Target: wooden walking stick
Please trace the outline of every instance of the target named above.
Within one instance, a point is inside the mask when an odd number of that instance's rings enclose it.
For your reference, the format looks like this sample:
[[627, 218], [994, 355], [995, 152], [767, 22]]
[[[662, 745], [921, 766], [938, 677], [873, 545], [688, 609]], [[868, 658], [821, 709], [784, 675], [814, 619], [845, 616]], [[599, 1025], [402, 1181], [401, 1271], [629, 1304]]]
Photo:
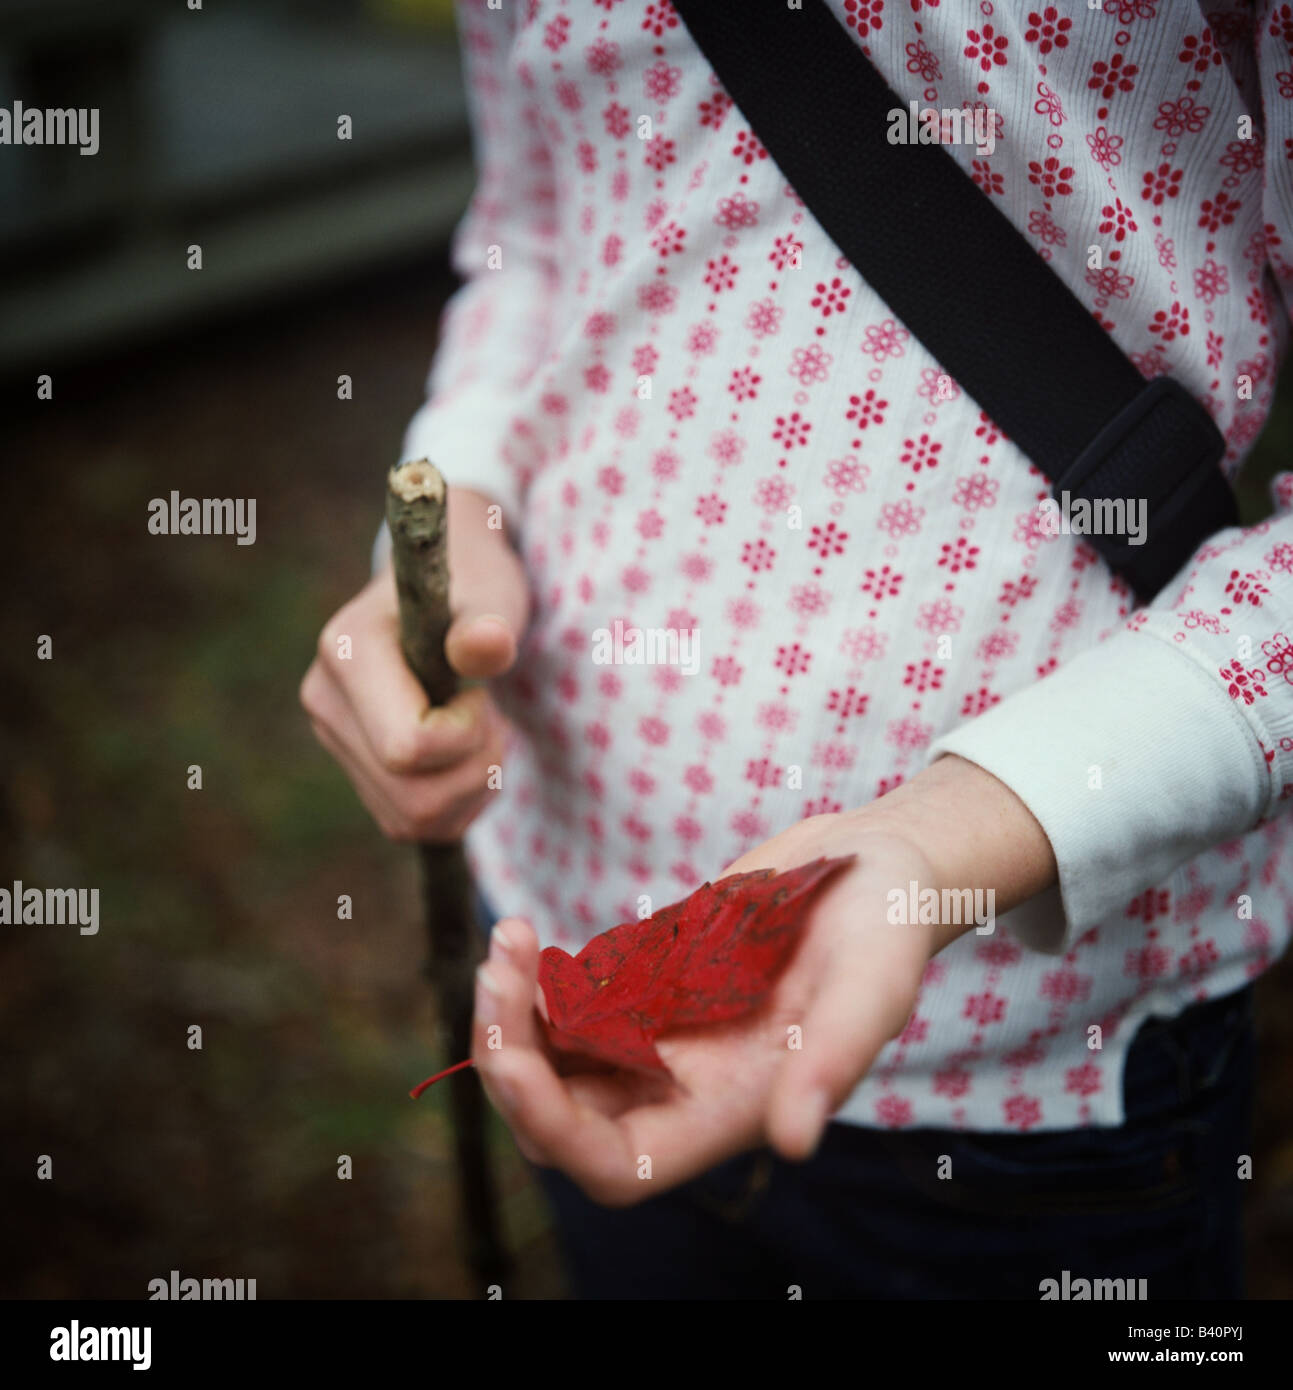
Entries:
[[[392, 469], [388, 477], [387, 514], [398, 599], [401, 645], [404, 657], [434, 708], [449, 703], [460, 683], [445, 654], [444, 641], [450, 622], [447, 546], [447, 490], [439, 471], [425, 459]], [[421, 845], [425, 918], [430, 949], [427, 971], [436, 994], [442, 1040], [451, 1061], [470, 1056], [475, 968], [483, 954], [481, 935], [476, 919], [470, 873], [461, 843]], [[474, 1068], [450, 1082], [450, 1098], [464, 1227], [470, 1264], [481, 1281], [492, 1284], [502, 1277], [508, 1262], [500, 1231], [492, 1170], [486, 1137], [484, 1095]]]

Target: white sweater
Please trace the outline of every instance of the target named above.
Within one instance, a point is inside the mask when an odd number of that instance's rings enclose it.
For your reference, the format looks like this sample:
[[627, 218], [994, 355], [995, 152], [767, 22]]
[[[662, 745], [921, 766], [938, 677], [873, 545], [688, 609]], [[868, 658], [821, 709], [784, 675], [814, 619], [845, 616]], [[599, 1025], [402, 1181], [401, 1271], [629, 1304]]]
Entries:
[[[430, 456], [452, 481], [496, 496], [527, 564], [536, 609], [517, 669], [497, 690], [518, 731], [499, 796], [468, 837], [480, 883], [498, 911], [530, 917], [545, 941], [575, 949], [597, 931], [683, 896], [746, 849], [811, 813], [863, 805], [949, 750], [984, 766], [1019, 793], [1044, 826], [1059, 860], [1060, 888], [1001, 918], [993, 935], [967, 934], [931, 962], [914, 1014], [840, 1114], [856, 1124], [1029, 1130], [1120, 1122], [1122, 1058], [1140, 1021], [1237, 988], [1269, 965], [1289, 936], [1287, 799], [1293, 784], [1293, 480], [1281, 474], [1271, 521], [1219, 533], [1145, 610], [1077, 535], [1046, 533], [1038, 506], [1047, 485], [840, 256], [746, 127], [666, 0], [474, 0], [460, 6], [481, 181], [453, 248], [465, 284], [449, 305], [426, 403], [410, 425], [404, 457]], [[831, 0], [901, 97], [944, 109], [981, 101], [997, 115], [994, 150], [949, 147], [1147, 376], [1171, 373], [1205, 403], [1226, 435], [1232, 476], [1262, 427], [1273, 392], [1293, 271], [1293, 10], [1233, 0], [1178, 0], [1103, 0], [1103, 8], [942, 0]], [[655, 664], [599, 664], [595, 644], [620, 619], [626, 629], [674, 629], [698, 641]], [[957, 245], [954, 228], [896, 228], [973, 268], [992, 248]]]

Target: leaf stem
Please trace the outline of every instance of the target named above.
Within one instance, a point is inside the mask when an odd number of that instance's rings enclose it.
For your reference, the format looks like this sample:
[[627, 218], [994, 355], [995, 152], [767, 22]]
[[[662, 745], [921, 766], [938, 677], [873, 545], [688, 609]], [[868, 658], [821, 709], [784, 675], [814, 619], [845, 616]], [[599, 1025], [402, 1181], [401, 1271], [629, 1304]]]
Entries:
[[443, 1078], [473, 1065], [472, 1059], [468, 1059], [453, 1065], [428, 1078], [417, 1085], [409, 1093], [411, 1099], [416, 1099], [431, 1086]]

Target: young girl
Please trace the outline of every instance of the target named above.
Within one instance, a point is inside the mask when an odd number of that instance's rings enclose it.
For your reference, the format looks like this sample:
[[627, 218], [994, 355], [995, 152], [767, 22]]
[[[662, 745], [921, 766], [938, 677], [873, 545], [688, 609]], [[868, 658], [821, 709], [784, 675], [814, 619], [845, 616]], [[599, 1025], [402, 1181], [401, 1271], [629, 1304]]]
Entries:
[[[1285, 797], [1293, 781], [1293, 520], [1220, 531], [1144, 609], [1081, 538], [1044, 525], [1045, 481], [854, 270], [808, 213], [720, 85], [668, 0], [473, 0], [460, 6], [481, 183], [453, 244], [460, 288], [404, 456], [429, 456], [449, 477], [455, 621], [446, 650], [462, 675], [487, 681], [431, 715], [397, 648], [394, 589], [387, 566], [328, 625], [301, 694], [316, 729], [386, 833], [401, 839], [467, 838], [483, 896], [502, 913], [478, 981], [476, 1063], [488, 1092], [551, 1193], [577, 1291], [584, 1296], [1044, 1296], [1076, 1279], [1146, 1279], [1148, 1296], [1232, 1296], [1241, 1288], [1238, 1225], [1252, 1061], [1250, 982], [1280, 951], [1289, 933]], [[1171, 375], [1206, 406], [1226, 436], [1232, 474], [1265, 422], [1284, 335], [1293, 213], [1293, 7], [1240, 1], [1104, 0], [1100, 7], [829, 0], [833, 13], [904, 102], [982, 110], [994, 140], [948, 148], [1146, 376]], [[754, 1021], [682, 1033], [659, 1044], [674, 1084], [623, 1073], [563, 1076], [539, 1040], [535, 986], [540, 945], [569, 949], [732, 871], [855, 855], [810, 905], [803, 946]], [[609, 660], [606, 632], [686, 636], [699, 662]], [[909, 910], [930, 889], [973, 893], [996, 911], [982, 922]], [[963, 247], [951, 226], [901, 228], [970, 275], [992, 246]], [[335, 660], [339, 632], [352, 635], [354, 659]], [[1062, 342], [1037, 372], [1065, 371]]]

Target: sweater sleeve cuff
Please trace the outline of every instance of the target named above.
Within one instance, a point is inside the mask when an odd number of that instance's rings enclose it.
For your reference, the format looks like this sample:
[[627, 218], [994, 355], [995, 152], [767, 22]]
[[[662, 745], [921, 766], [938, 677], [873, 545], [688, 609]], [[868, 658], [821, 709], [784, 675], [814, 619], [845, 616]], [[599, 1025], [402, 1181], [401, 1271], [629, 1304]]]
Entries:
[[927, 760], [951, 753], [974, 762], [1011, 787], [1038, 820], [1050, 840], [1058, 864], [1062, 920], [1033, 913], [1011, 913], [1010, 929], [1026, 946], [1050, 954], [1062, 954], [1085, 929], [1124, 909], [1137, 894], [1169, 877], [1177, 867], [1205, 849], [1250, 829], [1262, 814], [1267, 780], [1262, 749], [1223, 685], [1186, 654], [1151, 634], [1123, 631], [932, 743]]

